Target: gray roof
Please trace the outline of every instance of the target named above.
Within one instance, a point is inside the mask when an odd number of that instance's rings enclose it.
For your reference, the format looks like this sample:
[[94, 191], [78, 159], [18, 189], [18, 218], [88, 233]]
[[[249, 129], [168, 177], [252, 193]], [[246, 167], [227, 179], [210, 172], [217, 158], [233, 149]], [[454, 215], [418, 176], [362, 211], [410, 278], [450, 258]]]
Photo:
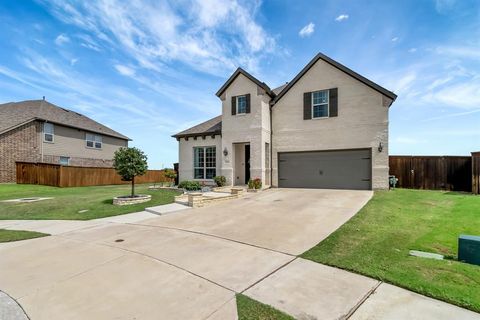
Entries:
[[45, 100], [28, 100], [26, 101], [5, 103], [0, 105], [0, 134], [7, 132], [19, 126], [35, 120], [45, 121], [70, 127], [114, 137], [126, 140], [130, 140], [129, 138], [75, 111], [68, 110], [55, 105]]
[[288, 82], [286, 83], [285, 84], [273, 89], [272, 88], [272, 92], [276, 95], [278, 95], [288, 84]]
[[219, 98], [222, 94], [239, 75], [242, 74], [256, 84], [266, 91], [266, 92], [269, 96], [273, 98], [275, 96], [272, 91], [268, 86], [268, 85], [263, 82], [260, 81], [256, 78], [246, 71], [239, 67], [217, 92], [216, 94]]
[[221, 134], [222, 124], [222, 116], [220, 115], [216, 117], [206, 121], [193, 127], [178, 133], [172, 136], [173, 137], [177, 138], [197, 136], [202, 135], [206, 136], [207, 135], [214, 135]]

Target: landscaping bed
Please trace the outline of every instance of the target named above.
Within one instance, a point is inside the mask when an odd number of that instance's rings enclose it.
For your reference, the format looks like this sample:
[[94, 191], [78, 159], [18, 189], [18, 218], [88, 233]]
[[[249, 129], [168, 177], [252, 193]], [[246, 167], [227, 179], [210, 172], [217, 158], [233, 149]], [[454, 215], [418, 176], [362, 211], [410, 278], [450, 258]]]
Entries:
[[[363, 274], [428, 296], [446, 301], [475, 311], [480, 312], [480, 267], [455, 261], [457, 254], [457, 243], [459, 234], [480, 234], [480, 197], [462, 193], [399, 189], [376, 192], [372, 200], [353, 218], [322, 242], [302, 255], [303, 258]], [[435, 260], [409, 256], [409, 250], [417, 250], [442, 254], [450, 259], [444, 260]]]
[[156, 190], [148, 190], [148, 184], [136, 186], [136, 192], [151, 196], [151, 200], [148, 202], [123, 206], [117, 206], [113, 205], [113, 198], [120, 195], [129, 194], [130, 190], [130, 185], [120, 185], [85, 187], [61, 188], [37, 185], [15, 184], [0, 184], [0, 201], [4, 200], [13, 199], [37, 197], [46, 197], [53, 198], [36, 202], [25, 203], [11, 202], [0, 202], [0, 220], [42, 219], [87, 220], [142, 211], [147, 207], [160, 205], [174, 202], [174, 197], [181, 192], [166, 189]]

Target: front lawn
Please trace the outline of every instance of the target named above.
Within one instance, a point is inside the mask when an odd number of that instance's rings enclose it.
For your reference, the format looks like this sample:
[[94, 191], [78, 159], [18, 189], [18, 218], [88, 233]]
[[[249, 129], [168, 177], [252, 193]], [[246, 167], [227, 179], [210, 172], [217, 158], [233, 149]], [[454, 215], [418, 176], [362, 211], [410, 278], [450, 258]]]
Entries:
[[294, 318], [268, 305], [259, 302], [246, 296], [241, 294], [237, 294], [236, 297], [237, 306], [238, 320], [294, 320]]
[[433, 191], [398, 189], [397, 190], [376, 192], [372, 200], [354, 217], [325, 240], [302, 255], [303, 258], [349, 270], [388, 282], [407, 289], [480, 312], [480, 267], [451, 260], [434, 260], [408, 256], [410, 249], [439, 253], [455, 259], [457, 255], [457, 239], [460, 234], [480, 234], [480, 197], [467, 194]]
[[49, 234], [47, 234], [39, 232], [30, 231], [16, 230], [12, 230], [0, 229], [0, 243], [16, 241], [30, 239], [47, 236], [49, 236]]
[[86, 220], [142, 211], [147, 207], [171, 203], [174, 201], [174, 196], [180, 194], [176, 191], [170, 190], [148, 190], [148, 185], [136, 185], [136, 194], [151, 194], [152, 200], [148, 202], [134, 205], [122, 206], [113, 206], [112, 201], [113, 197], [123, 195], [129, 195], [130, 191], [130, 185], [120, 185], [85, 187], [61, 188], [37, 185], [15, 184], [0, 184], [0, 200], [36, 197], [53, 197], [53, 199], [44, 200], [36, 202], [24, 203], [14, 203], [0, 202], [0, 220], [13, 219], [52, 219], [75, 220]]

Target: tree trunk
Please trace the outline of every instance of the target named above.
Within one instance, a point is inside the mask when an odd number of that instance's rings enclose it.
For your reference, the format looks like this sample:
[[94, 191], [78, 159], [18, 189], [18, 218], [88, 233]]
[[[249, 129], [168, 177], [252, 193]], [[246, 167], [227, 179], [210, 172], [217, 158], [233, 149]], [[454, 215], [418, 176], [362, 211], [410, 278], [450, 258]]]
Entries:
[[131, 187], [131, 197], [133, 198], [135, 194], [134, 180], [135, 178], [133, 177], [131, 181], [132, 182]]

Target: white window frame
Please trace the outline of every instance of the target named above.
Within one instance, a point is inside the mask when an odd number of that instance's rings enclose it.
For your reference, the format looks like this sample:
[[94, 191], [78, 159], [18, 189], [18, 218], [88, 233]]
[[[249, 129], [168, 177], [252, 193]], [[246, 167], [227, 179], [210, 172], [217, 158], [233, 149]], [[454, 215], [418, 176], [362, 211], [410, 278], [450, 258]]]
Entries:
[[[329, 96], [329, 90], [327, 89], [323, 90], [321, 90], [315, 91], [311, 93], [311, 106], [312, 104], [311, 111], [312, 119], [324, 119], [329, 118], [329, 105], [330, 101]], [[326, 92], [327, 102], [325, 103], [320, 103], [314, 104], [314, 94], [320, 92]], [[327, 114], [326, 116], [316, 117], [314, 115], [314, 107], [319, 106], [323, 106], [326, 105], [327, 109]]]
[[[59, 164], [62, 165], [66, 165], [66, 166], [70, 165], [70, 157], [66, 156], [60, 156], [59, 159]], [[61, 160], [63, 159], [61, 158], [65, 158], [67, 159], [67, 163], [65, 164], [63, 164]]]
[[[214, 169], [215, 171], [214, 177], [217, 173], [217, 153], [216, 146], [196, 146], [194, 147], [193, 148], [193, 180], [205, 181], [206, 180], [210, 181], [211, 179], [213, 182], [213, 177], [211, 178], [206, 178], [207, 176], [207, 169]], [[207, 167], [206, 154], [206, 150], [209, 148], [214, 148], [215, 152], [214, 160], [215, 162], [215, 166], [213, 167]], [[196, 163], [195, 158], [196, 153], [196, 149], [203, 149], [203, 155], [204, 157], [203, 166], [195, 166]], [[197, 178], [195, 177], [195, 173], [196, 169], [203, 169], [203, 177], [205, 178]]]
[[[236, 97], [236, 114], [242, 115], [247, 114], [247, 95], [241, 95]], [[239, 109], [239, 102], [240, 98], [244, 98], [245, 100], [245, 110], [244, 112], [240, 112]]]
[[[85, 136], [85, 144], [86, 148], [100, 150], [103, 148], [103, 139], [101, 135], [90, 133], [86, 133]], [[88, 142], [92, 142], [92, 146], [88, 146]], [[97, 143], [101, 144], [99, 145], [101, 146], [97, 147]], [[89, 139], [89, 135], [90, 135], [92, 139]]]
[[[43, 141], [47, 143], [54, 143], [55, 138], [53, 137], [55, 136], [54, 133], [55, 130], [54, 125], [53, 123], [45, 122], [43, 124]], [[46, 126], [51, 126], [52, 130], [52, 132], [51, 133], [47, 133], [46, 130]], [[52, 139], [51, 141], [45, 139], [46, 135], [51, 135]]]

